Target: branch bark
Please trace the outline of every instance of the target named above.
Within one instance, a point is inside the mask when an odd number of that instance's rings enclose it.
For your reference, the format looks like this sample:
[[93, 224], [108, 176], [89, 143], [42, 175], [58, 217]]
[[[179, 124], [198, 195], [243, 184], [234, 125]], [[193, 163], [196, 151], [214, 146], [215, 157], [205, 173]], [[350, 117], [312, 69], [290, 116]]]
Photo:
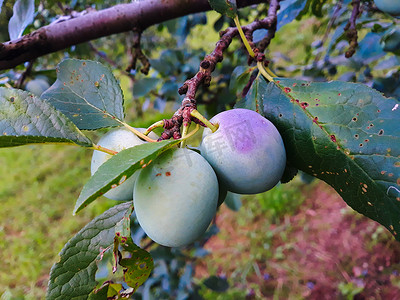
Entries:
[[[74, 45], [117, 33], [126, 32], [136, 28], [142, 31], [151, 26], [168, 20], [194, 13], [207, 11], [211, 9], [207, 0], [148, 0], [124, 4], [117, 5], [110, 8], [90, 13], [61, 22], [48, 25], [18, 39], [0, 44], [0, 70], [8, 69], [41, 56], [67, 48]], [[242, 7], [263, 2], [262, 0], [238, 0], [238, 6]]]

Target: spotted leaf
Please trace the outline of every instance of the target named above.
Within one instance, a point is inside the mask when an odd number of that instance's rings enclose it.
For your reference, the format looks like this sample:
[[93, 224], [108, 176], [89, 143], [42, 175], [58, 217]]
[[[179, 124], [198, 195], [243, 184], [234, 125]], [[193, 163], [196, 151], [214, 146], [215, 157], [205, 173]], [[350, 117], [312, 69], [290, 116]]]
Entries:
[[135, 245], [131, 237], [130, 230], [130, 219], [133, 208], [132, 206], [132, 210], [128, 210], [123, 218], [117, 225], [115, 229], [116, 236], [114, 246], [114, 255], [115, 259], [119, 259], [120, 255], [115, 252], [119, 252], [119, 245], [124, 251], [129, 253], [128, 257], [120, 259], [119, 263], [124, 269], [124, 279], [128, 286], [132, 288], [131, 293], [135, 292], [139, 286], [143, 284], [148, 278], [154, 267], [153, 259], [148, 252]]
[[147, 166], [159, 155], [166, 150], [181, 142], [178, 140], [171, 140], [152, 143], [147, 143], [123, 150], [112, 157], [99, 167], [95, 174], [91, 177], [84, 187], [75, 205], [74, 214], [78, 212], [89, 204], [112, 188], [114, 188], [121, 184], [135, 172]]
[[80, 129], [85, 129], [90, 130], [113, 126], [119, 126], [124, 117], [123, 106], [123, 96], [122, 91], [116, 79], [110, 69], [98, 62], [87, 60], [65, 59], [56, 67], [57, 75], [57, 81], [40, 96], [52, 105], [57, 109], [63, 113]]
[[92, 142], [64, 115], [58, 111], [48, 103], [43, 101], [34, 95], [24, 91], [16, 89], [0, 87], [0, 147], [8, 147], [17, 146], [34, 143], [58, 143], [77, 144], [83, 146], [92, 146]]
[[[88, 299], [90, 293], [95, 289], [96, 285], [95, 275], [97, 270], [97, 260], [100, 254], [104, 249], [113, 245], [115, 234], [115, 226], [124, 216], [127, 210], [133, 205], [130, 201], [113, 207], [94, 219], [75, 235], [64, 247], [60, 253], [60, 260], [52, 268], [50, 274], [50, 279], [46, 299], [50, 300], [55, 299]], [[99, 298], [90, 298], [94, 300]]]
[[208, 0], [212, 9], [218, 12], [223, 15], [227, 15], [228, 17], [233, 18], [237, 15], [237, 7], [236, 0]]
[[276, 83], [266, 83], [262, 78], [257, 86], [258, 104], [262, 105], [264, 115], [276, 125], [284, 140], [288, 159], [293, 166], [330, 184], [352, 208], [383, 225], [400, 241], [400, 133], [399, 129], [400, 119], [400, 102], [393, 98], [387, 98], [377, 91], [361, 84], [338, 82], [330, 82], [322, 83], [276, 78]]

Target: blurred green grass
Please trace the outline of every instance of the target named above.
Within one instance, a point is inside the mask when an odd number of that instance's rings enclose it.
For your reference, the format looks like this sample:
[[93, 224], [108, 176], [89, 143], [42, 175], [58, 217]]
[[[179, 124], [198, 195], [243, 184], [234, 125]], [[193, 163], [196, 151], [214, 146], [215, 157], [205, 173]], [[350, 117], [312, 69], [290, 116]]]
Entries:
[[0, 218], [0, 274], [0, 292], [9, 291], [14, 299], [38, 299], [43, 298], [51, 265], [57, 261], [59, 252], [65, 243], [91, 219], [113, 205], [112, 201], [102, 198], [76, 217], [72, 217], [72, 211], [76, 200], [83, 185], [88, 179], [90, 175], [90, 163], [91, 151], [79, 147], [56, 145], [32, 145], [20, 147], [0, 149], [0, 183], [0, 199], [1, 203]]

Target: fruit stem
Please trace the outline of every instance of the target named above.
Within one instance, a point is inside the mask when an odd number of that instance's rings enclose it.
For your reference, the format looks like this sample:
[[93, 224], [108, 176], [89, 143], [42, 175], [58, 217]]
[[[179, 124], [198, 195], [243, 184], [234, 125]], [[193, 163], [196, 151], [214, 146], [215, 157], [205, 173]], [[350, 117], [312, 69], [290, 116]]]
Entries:
[[213, 124], [209, 121], [195, 109], [194, 108], [191, 112], [191, 116], [195, 117], [197, 119], [206, 125], [213, 133], [218, 129], [219, 125], [217, 124]]
[[143, 134], [147, 136], [150, 132], [157, 128], [162, 127], [164, 126], [164, 122], [165, 121], [161, 120], [156, 122], [155, 123], [148, 127], [144, 133]]
[[193, 136], [200, 128], [200, 125], [198, 124], [196, 124], [196, 128], [193, 130], [188, 134], [184, 137], [181, 138], [181, 140], [186, 140]]
[[273, 77], [271, 77], [271, 75], [266, 71], [262, 62], [257, 62], [257, 66], [260, 72], [268, 81], [273, 82], [274, 82]]
[[183, 124], [182, 136], [182, 140], [180, 144], [180, 148], [186, 147], [185, 146], [186, 142], [186, 138], [188, 131], [190, 125], [186, 123]]
[[93, 149], [112, 155], [114, 155], [118, 153], [117, 151], [111, 150], [107, 148], [103, 147], [99, 145], [93, 144], [94, 145], [90, 148]]
[[264, 65], [264, 69], [268, 72], [267, 73], [273, 77], [279, 77], [277, 75], [272, 72], [269, 68], [269, 67]]
[[121, 122], [126, 128], [135, 134], [142, 139], [147, 141], [150, 142], [156, 142], [156, 140], [154, 140], [145, 135], [129, 125], [123, 122]]
[[254, 58], [255, 56], [255, 54], [250, 45], [246, 37], [240, 24], [240, 22], [238, 16], [236, 15], [234, 19], [233, 19], [238, 30], [240, 36], [250, 56]]

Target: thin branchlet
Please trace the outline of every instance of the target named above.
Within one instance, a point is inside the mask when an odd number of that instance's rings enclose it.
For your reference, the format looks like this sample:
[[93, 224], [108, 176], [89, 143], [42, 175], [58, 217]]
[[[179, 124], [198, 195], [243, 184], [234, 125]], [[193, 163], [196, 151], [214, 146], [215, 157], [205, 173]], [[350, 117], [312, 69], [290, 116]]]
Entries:
[[141, 46], [141, 33], [142, 33], [140, 29], [135, 29], [133, 30], [134, 34], [133, 44], [131, 50], [131, 61], [129, 65], [126, 69], [126, 72], [130, 73], [129, 72], [136, 69], [137, 61], [139, 60], [142, 66], [140, 70], [143, 74], [147, 75], [149, 72], [150, 68], [150, 64], [149, 60], [144, 54], [142, 51]]
[[[180, 108], [174, 114], [172, 118], [168, 120], [164, 120], [164, 131], [158, 140], [168, 139], [172, 137], [176, 139], [181, 137], [180, 128], [184, 121], [188, 123], [193, 122], [205, 126], [203, 123], [191, 115], [192, 111], [197, 108], [195, 97], [198, 90], [201, 85], [208, 87], [211, 81], [211, 73], [215, 70], [216, 64], [222, 61], [224, 51], [228, 48], [232, 41], [239, 33], [237, 27], [230, 27], [220, 32], [220, 38], [211, 54], [207, 55], [200, 64], [199, 71], [191, 78], [185, 81], [178, 91], [180, 95], [185, 95]], [[256, 20], [242, 28], [255, 54], [255, 58], [250, 58], [249, 63], [254, 59], [257, 61], [265, 61], [265, 55], [256, 47], [252, 41], [252, 35], [255, 30], [262, 29], [267, 29], [274, 32], [269, 34], [271, 40], [275, 34], [277, 18], [277, 12], [279, 8], [279, 0], [270, 0], [270, 5], [267, 17], [261, 20]], [[269, 41], [264, 46], [263, 50], [268, 46]]]
[[352, 4], [353, 8], [351, 16], [348, 23], [347, 24], [344, 29], [345, 32], [346, 30], [346, 35], [349, 41], [349, 49], [345, 52], [345, 57], [348, 58], [352, 57], [355, 53], [358, 46], [358, 33], [356, 27], [356, 21], [358, 17], [360, 14], [360, 0], [353, 0], [351, 4]]

